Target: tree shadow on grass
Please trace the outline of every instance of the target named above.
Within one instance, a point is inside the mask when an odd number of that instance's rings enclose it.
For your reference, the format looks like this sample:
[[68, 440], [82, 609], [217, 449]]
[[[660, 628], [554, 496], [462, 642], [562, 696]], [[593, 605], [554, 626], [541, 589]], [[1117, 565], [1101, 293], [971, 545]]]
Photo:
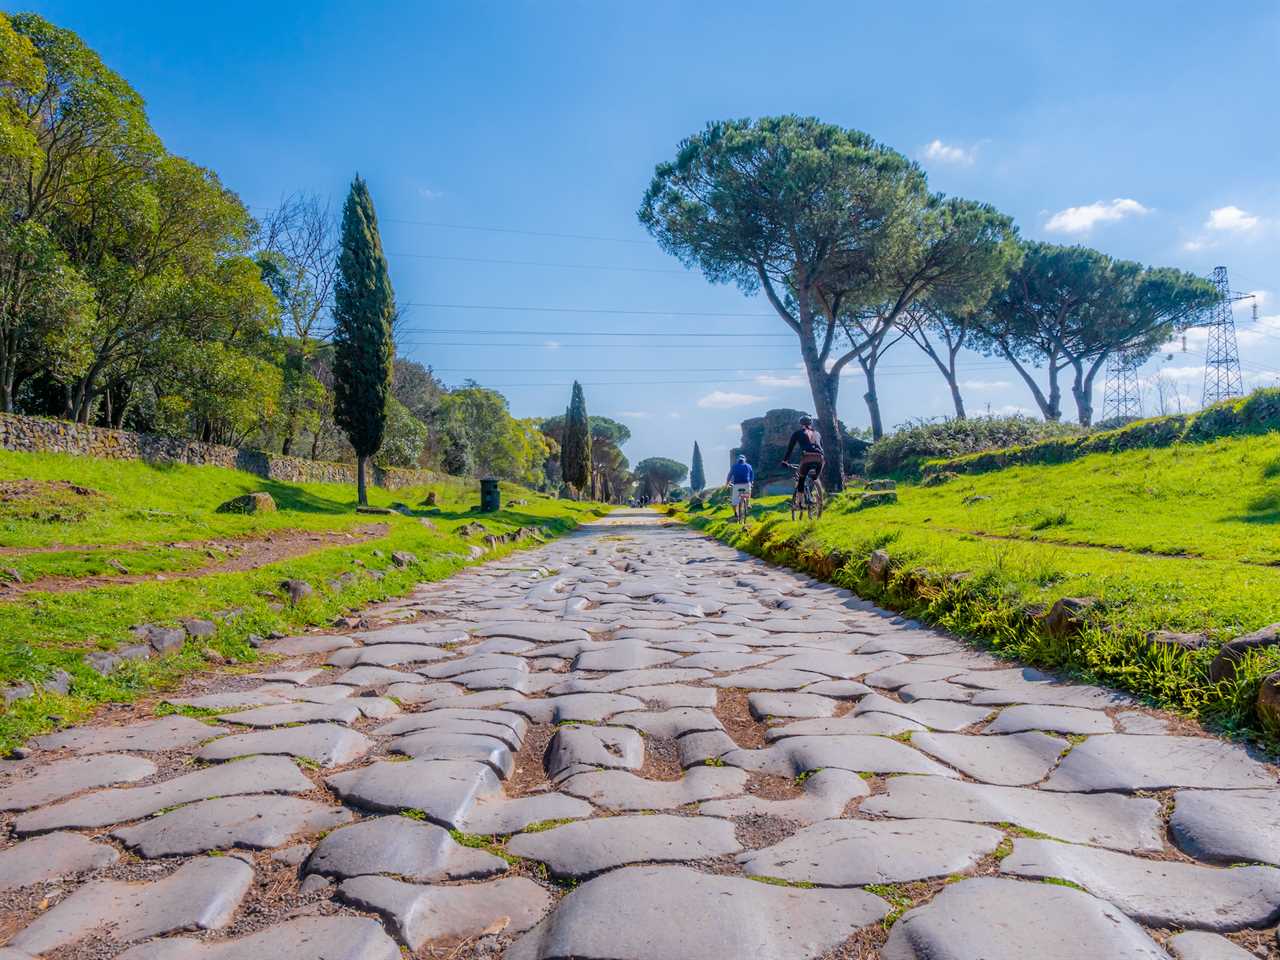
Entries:
[[354, 493], [351, 501], [342, 501], [322, 497], [295, 486], [269, 480], [263, 480], [259, 488], [269, 493], [275, 501], [279, 510], [334, 515], [353, 513], [354, 508]]

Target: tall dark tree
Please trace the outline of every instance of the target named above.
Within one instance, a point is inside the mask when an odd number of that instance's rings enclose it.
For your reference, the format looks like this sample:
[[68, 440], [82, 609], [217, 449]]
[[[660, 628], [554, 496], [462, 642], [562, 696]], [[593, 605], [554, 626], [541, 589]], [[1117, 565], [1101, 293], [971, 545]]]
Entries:
[[561, 449], [561, 477], [570, 487], [579, 492], [587, 487], [592, 477], [591, 432], [582, 385], [575, 380], [573, 384], [570, 403], [565, 416], [564, 438]]
[[692, 456], [690, 475], [690, 489], [696, 493], [704, 489], [706, 484], [704, 464], [701, 452], [698, 444], [695, 440]]
[[676, 485], [688, 475], [688, 468], [679, 462], [666, 458], [655, 457], [645, 459], [636, 465], [634, 472], [637, 481], [656, 500], [663, 502], [672, 486]]
[[385, 433], [388, 398], [391, 394], [393, 359], [392, 324], [395, 312], [394, 295], [380, 239], [374, 207], [366, 183], [357, 174], [343, 208], [337, 280], [334, 289], [334, 418], [347, 435], [357, 457], [358, 502], [367, 505], [365, 469], [367, 460], [379, 450]]

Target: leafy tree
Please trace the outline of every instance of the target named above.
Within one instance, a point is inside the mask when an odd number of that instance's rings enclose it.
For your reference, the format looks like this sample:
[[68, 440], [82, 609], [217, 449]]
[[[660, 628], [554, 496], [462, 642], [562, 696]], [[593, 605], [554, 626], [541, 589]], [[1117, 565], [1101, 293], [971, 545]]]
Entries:
[[452, 391], [443, 399], [438, 416], [443, 425], [443, 434], [460, 445], [470, 466], [469, 470], [461, 471], [464, 457], [445, 451], [445, 466], [452, 472], [473, 472], [482, 477], [494, 477], [535, 485], [541, 481], [542, 466], [551, 449], [542, 433], [538, 419], [517, 420], [510, 415], [506, 398], [499, 393], [470, 382], [463, 387]]
[[428, 427], [393, 395], [387, 400], [387, 420], [384, 438], [375, 461], [381, 467], [413, 467], [418, 466], [429, 439]]
[[[976, 342], [985, 352], [1006, 357], [1029, 387], [1043, 415], [1049, 420], [1061, 419], [1061, 372], [1073, 370], [1071, 387], [1081, 425], [1091, 424], [1093, 381], [1111, 354], [1123, 349], [1143, 360], [1215, 301], [1216, 293], [1211, 283], [1194, 275], [1166, 268], [1147, 268], [1131, 261], [1117, 261], [1097, 251], [1079, 246], [1067, 247], [1028, 242], [1023, 260], [1006, 287], [996, 292], [980, 318]], [[1044, 368], [1047, 385], [1042, 389], [1033, 372], [1035, 367]]]
[[951, 393], [956, 419], [965, 420], [966, 414], [963, 397], [960, 391], [957, 364], [958, 355], [970, 340], [976, 323], [976, 311], [965, 309], [953, 309], [939, 305], [932, 300], [926, 299], [915, 304], [904, 314], [900, 325], [907, 337], [931, 359], [946, 381]]
[[690, 489], [696, 493], [704, 489], [706, 482], [703, 458], [698, 444], [695, 440], [692, 456], [690, 474]]
[[575, 380], [573, 384], [570, 403], [565, 416], [565, 427], [560, 456], [562, 480], [579, 493], [588, 486], [592, 475], [591, 444], [591, 434], [585, 399], [581, 385]]
[[640, 461], [634, 469], [635, 478], [654, 498], [660, 501], [664, 500], [672, 487], [680, 483], [689, 473], [688, 467], [676, 461], [667, 458], [655, 457]]
[[335, 360], [335, 420], [342, 427], [357, 455], [358, 503], [367, 504], [365, 466], [367, 459], [378, 451], [384, 435], [391, 382], [393, 348], [391, 324], [395, 311], [394, 296], [377, 226], [375, 210], [365, 182], [357, 174], [343, 208], [338, 278], [335, 284], [334, 330]]
[[[629, 461], [619, 448], [631, 438], [630, 428], [608, 417], [590, 415], [588, 419], [591, 442], [591, 463], [592, 473], [590, 483], [592, 495], [607, 501], [619, 499], [629, 484]], [[567, 419], [564, 414], [542, 420], [541, 431], [553, 444], [548, 455], [554, 462], [553, 480], [560, 480], [560, 453], [564, 439]]]

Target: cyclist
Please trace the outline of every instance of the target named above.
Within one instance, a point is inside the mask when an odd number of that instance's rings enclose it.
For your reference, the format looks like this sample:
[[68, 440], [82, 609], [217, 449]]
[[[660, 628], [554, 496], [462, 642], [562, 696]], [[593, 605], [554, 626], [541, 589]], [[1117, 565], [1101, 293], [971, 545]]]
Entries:
[[796, 474], [796, 494], [804, 494], [806, 474], [812, 472], [815, 480], [820, 480], [825, 461], [820, 434], [814, 426], [811, 418], [803, 415], [799, 421], [799, 427], [792, 435], [782, 461], [783, 466], [792, 466], [789, 462], [794, 449], [799, 448], [801, 455]]
[[754, 472], [745, 455], [739, 455], [730, 469], [725, 482], [731, 486], [731, 504], [737, 514], [737, 508], [744, 498], [749, 501], [754, 480]]

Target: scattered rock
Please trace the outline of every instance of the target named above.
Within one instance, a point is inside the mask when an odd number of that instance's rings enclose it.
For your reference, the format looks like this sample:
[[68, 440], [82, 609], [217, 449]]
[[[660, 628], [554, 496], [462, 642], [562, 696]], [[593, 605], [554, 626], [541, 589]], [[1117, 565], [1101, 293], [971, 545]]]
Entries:
[[1239, 637], [1224, 644], [1210, 664], [1209, 675], [1211, 681], [1216, 682], [1232, 679], [1235, 675], [1237, 665], [1247, 654], [1267, 648], [1280, 646], [1280, 623], [1276, 623], [1252, 633]]
[[1148, 633], [1146, 640], [1150, 645], [1159, 649], [1163, 649], [1186, 653], [1200, 649], [1208, 644], [1208, 636], [1202, 633], [1185, 633], [1163, 630]]
[[331, 832], [320, 841], [306, 863], [306, 872], [342, 878], [373, 874], [390, 874], [410, 880], [429, 882], [443, 880], [482, 879], [505, 872], [508, 864], [500, 857], [482, 850], [461, 846], [441, 827], [400, 816], [385, 816], [363, 821]]
[[1098, 602], [1095, 598], [1083, 598], [1063, 597], [1055, 601], [1042, 621], [1043, 628], [1052, 636], [1058, 639], [1066, 639], [1079, 634], [1086, 627], [1088, 615]]
[[391, 558], [394, 565], [401, 568], [411, 566], [418, 563], [418, 558], [414, 553], [407, 551], [396, 551], [391, 554]]
[[883, 586], [887, 583], [891, 561], [888, 553], [883, 550], [875, 550], [870, 554], [867, 564], [867, 575], [873, 582]]
[[314, 589], [308, 582], [298, 579], [288, 579], [282, 582], [281, 586], [288, 596], [291, 603], [295, 605], [314, 593]]
[[183, 620], [183, 626], [188, 636], [195, 638], [208, 638], [213, 636], [216, 631], [216, 626], [211, 620], [195, 619]]
[[216, 508], [216, 512], [221, 513], [254, 514], [276, 512], [277, 506], [272, 496], [266, 492], [253, 492], [230, 499], [221, 504]]

